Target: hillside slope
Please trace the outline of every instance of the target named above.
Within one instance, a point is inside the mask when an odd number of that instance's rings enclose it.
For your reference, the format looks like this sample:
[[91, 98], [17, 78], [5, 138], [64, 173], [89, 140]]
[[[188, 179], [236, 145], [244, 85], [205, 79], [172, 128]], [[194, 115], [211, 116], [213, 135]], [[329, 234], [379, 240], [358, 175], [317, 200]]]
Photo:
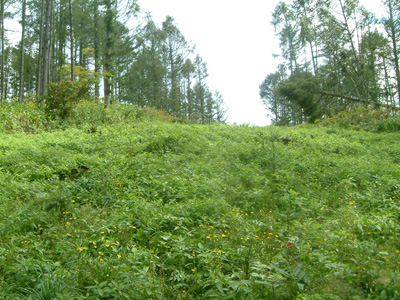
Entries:
[[400, 203], [400, 134], [351, 131], [331, 126], [325, 127], [291, 128], [231, 126], [218, 124], [206, 126], [170, 123], [154, 118], [125, 118], [128, 114], [120, 112], [118, 122], [99, 122], [92, 126], [95, 115], [88, 113], [84, 118], [92, 120], [78, 126], [50, 129], [33, 130], [34, 135], [18, 132], [0, 134], [0, 299], [400, 299]]

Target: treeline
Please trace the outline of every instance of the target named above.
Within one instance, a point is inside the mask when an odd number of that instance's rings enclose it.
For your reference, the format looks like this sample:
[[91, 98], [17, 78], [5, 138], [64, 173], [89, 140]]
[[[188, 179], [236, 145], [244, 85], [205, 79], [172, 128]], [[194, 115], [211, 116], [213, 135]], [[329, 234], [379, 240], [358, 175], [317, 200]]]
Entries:
[[[172, 17], [167, 17], [160, 27], [148, 16], [143, 17], [136, 0], [123, 1], [118, 0], [0, 0], [0, 101], [23, 101], [23, 98], [44, 99], [53, 85], [66, 80], [75, 81], [83, 80], [82, 74], [89, 74], [85, 70], [90, 70], [90, 76], [97, 80], [91, 80], [90, 96], [97, 99], [103, 97], [106, 108], [114, 101], [154, 107], [163, 110], [176, 117], [186, 121], [208, 123], [216, 121], [224, 123], [226, 111], [221, 93], [211, 91], [207, 83], [207, 66], [200, 56], [195, 53], [194, 46], [187, 42]], [[10, 19], [19, 19], [21, 30], [7, 30], [4, 25]], [[18, 43], [12, 42], [18, 34]], [[70, 87], [74, 85], [64, 85]]]
[[378, 19], [373, 13], [366, 10], [358, 0], [294, 0], [289, 3], [280, 1], [274, 9], [272, 24], [280, 41], [280, 63], [276, 72], [268, 74], [260, 86], [260, 95], [265, 105], [270, 112], [273, 123], [279, 125], [293, 125], [308, 121], [312, 122], [317, 119], [345, 109], [350, 106], [363, 105], [384, 106], [396, 110], [400, 105], [400, 70], [399, 66], [400, 44], [400, 2], [396, 0], [382, 0], [387, 13], [385, 17]]

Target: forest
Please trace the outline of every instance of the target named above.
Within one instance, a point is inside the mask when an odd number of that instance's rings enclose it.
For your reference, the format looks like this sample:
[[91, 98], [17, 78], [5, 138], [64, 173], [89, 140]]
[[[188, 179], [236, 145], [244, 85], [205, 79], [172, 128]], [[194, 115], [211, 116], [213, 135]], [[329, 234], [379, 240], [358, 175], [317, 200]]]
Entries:
[[313, 122], [318, 119], [331, 116], [337, 112], [359, 106], [382, 107], [396, 112], [400, 106], [400, 71], [399, 64], [400, 42], [400, 2], [396, 0], [375, 1], [377, 7], [382, 3], [386, 11], [385, 16], [377, 18], [374, 13], [367, 10], [362, 6], [362, 1], [354, 0], [294, 0], [289, 2], [279, 1], [273, 12], [272, 24], [279, 39], [281, 52], [278, 56], [280, 63], [276, 71], [267, 75], [260, 87], [260, 95], [270, 114], [273, 124], [280, 125], [295, 125], [308, 121]]
[[[14, 1], [2, 0], [0, 6], [1, 53], [0, 60], [0, 101], [21, 101], [27, 99], [51, 102], [55, 95], [72, 88], [74, 92], [66, 102], [78, 101], [86, 97], [103, 101], [106, 107], [115, 102], [132, 104], [160, 109], [182, 120], [199, 123], [224, 122], [226, 110], [222, 96], [218, 91], [211, 91], [207, 82], [207, 65], [195, 51], [194, 45], [187, 41], [175, 23], [173, 17], [167, 16], [160, 28], [148, 15], [139, 14], [140, 8], [135, 0], [126, 1], [110, 0], [103, 1], [95, 0], [40, 0]], [[6, 30], [5, 23], [13, 19], [20, 19], [21, 32]], [[11, 43], [17, 33], [20, 34], [16, 43]]]
[[[2, 0], [0, 6], [0, 101], [22, 101], [26, 99], [44, 100], [72, 86], [76, 93], [68, 102], [90, 97], [104, 102], [106, 108], [113, 102], [128, 103], [162, 110], [182, 120], [199, 123], [225, 122], [227, 107], [220, 92], [211, 90], [208, 86], [207, 64], [195, 50], [195, 45], [187, 41], [177, 26], [172, 16], [167, 16], [160, 26], [153, 21], [151, 15], [142, 13], [137, 1], [101, 0], [32, 0], [20, 1]], [[400, 67], [399, 62], [400, 42], [400, 3], [395, 0], [381, 0], [386, 13], [379, 17], [366, 9], [359, 0], [295, 0], [279, 2], [273, 10], [271, 26], [279, 40], [281, 52], [275, 55], [279, 64], [276, 71], [268, 74], [260, 86], [260, 96], [269, 114], [272, 123], [276, 125], [295, 125], [331, 116], [336, 113], [354, 107], [367, 105], [388, 108], [395, 112], [400, 106]], [[21, 31], [6, 30], [5, 23], [12, 19], [19, 20]]]

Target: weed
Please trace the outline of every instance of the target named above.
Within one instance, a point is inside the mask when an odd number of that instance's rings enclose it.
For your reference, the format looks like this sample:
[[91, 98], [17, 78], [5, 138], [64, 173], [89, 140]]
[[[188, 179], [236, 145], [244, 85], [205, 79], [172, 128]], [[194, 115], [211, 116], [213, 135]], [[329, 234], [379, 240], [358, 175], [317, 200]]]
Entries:
[[[30, 103], [15, 104], [1, 103], [0, 115], [0, 299], [322, 299], [399, 299], [399, 277], [398, 262], [400, 257], [399, 212], [399, 168], [396, 149], [400, 147], [398, 133], [352, 130], [353, 126], [333, 124], [287, 128], [214, 125], [206, 126], [174, 123], [157, 111], [118, 104], [105, 111], [99, 103], [83, 101], [75, 104], [64, 120], [47, 118], [43, 107]], [[388, 122], [387, 128], [393, 128], [389, 117], [378, 122]]]

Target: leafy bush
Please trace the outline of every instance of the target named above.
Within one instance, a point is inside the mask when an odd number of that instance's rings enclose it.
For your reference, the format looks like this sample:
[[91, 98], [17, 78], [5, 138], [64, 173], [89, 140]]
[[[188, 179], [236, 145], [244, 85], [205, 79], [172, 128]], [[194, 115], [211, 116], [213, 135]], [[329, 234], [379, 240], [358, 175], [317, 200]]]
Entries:
[[32, 101], [27, 101], [22, 103], [10, 102], [4, 102], [0, 103], [0, 132], [14, 132], [35, 133], [40, 132], [45, 126], [46, 122], [46, 116], [42, 108]]
[[31, 99], [23, 103], [13, 102], [6, 102], [0, 103], [0, 132], [14, 133], [21, 132], [29, 134], [45, 132], [49, 132], [53, 130], [65, 128], [82, 128], [88, 130], [110, 124], [132, 124], [140, 121], [151, 120], [156, 121], [153, 116], [143, 109], [131, 104], [113, 104], [109, 109], [105, 109], [101, 103], [93, 101], [81, 100], [72, 104], [67, 104], [68, 108], [63, 112], [69, 115], [64, 120], [57, 114], [62, 112], [56, 109], [50, 111], [48, 107]]
[[340, 112], [332, 117], [329, 117], [318, 121], [317, 123], [321, 126], [327, 126], [332, 125], [336, 126], [340, 128], [369, 131], [374, 132], [396, 132], [400, 130], [400, 117], [397, 111], [393, 112], [388, 109], [377, 109], [362, 107], [358, 107], [352, 109]]
[[45, 97], [45, 111], [48, 116], [52, 118], [59, 117], [62, 119], [69, 117], [74, 106], [79, 101], [84, 99], [88, 97], [90, 88], [87, 81], [83, 80], [76, 81], [64, 80], [57, 83], [51, 83], [49, 86], [49, 90]]
[[50, 118], [60, 117], [63, 120], [70, 116], [72, 110], [76, 103], [84, 99], [88, 99], [91, 86], [98, 80], [96, 75], [93, 72], [77, 66], [74, 70], [75, 78], [71, 81], [70, 74], [70, 65], [65, 65], [60, 71], [61, 81], [59, 82], [50, 83], [47, 94], [45, 96], [45, 111]]

